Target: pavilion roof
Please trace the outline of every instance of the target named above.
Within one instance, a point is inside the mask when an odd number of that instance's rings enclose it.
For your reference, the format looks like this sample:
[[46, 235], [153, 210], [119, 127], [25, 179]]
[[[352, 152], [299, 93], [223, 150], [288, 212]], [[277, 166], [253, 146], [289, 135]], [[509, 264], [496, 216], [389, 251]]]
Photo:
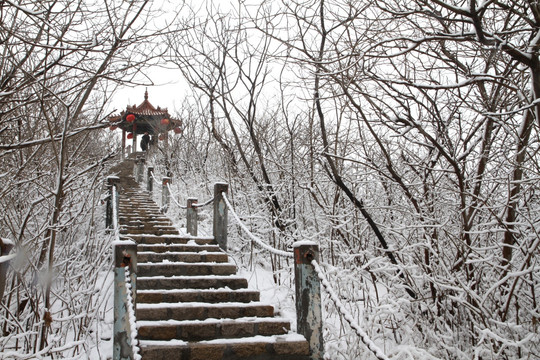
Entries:
[[[136, 115], [135, 123], [140, 125], [158, 122], [162, 119], [166, 118], [170, 120], [169, 126], [167, 126], [167, 130], [171, 130], [175, 126], [181, 126], [181, 120], [172, 118], [168, 112], [167, 108], [156, 107], [149, 102], [148, 97], [148, 92], [146, 89], [144, 96], [144, 101], [138, 105], [127, 106], [125, 110], [121, 111], [120, 114], [113, 115], [109, 117], [109, 121], [126, 130], [130, 130], [134, 124], [126, 122], [126, 116], [130, 114]], [[147, 130], [147, 126], [142, 128], [138, 132]]]
[[148, 97], [148, 92], [146, 89], [144, 97], [144, 101], [139, 105], [127, 106], [126, 111], [128, 113], [132, 113], [136, 115], [150, 116], [161, 115], [165, 115], [166, 117], [170, 117], [167, 108], [160, 108], [159, 106], [156, 108], [149, 102]]

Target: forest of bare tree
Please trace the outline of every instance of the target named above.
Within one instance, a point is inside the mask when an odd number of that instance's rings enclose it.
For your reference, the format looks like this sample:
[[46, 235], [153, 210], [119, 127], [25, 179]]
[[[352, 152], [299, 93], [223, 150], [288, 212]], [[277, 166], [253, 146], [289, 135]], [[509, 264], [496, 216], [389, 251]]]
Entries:
[[[534, 1], [420, 0], [284, 0], [216, 2], [43, 0], [0, 0], [0, 245], [12, 244], [16, 254], [0, 284], [5, 284], [0, 304], [0, 358], [107, 358], [103, 344], [110, 341], [110, 310], [111, 236], [104, 231], [103, 182], [109, 168], [119, 160], [120, 141], [107, 127], [111, 99], [121, 96], [122, 87], [152, 88], [152, 72], [165, 67], [179, 70], [188, 88], [176, 115], [184, 124], [182, 136], [170, 136], [169, 147], [151, 157], [157, 171], [172, 170], [174, 188], [185, 197], [194, 191], [208, 198], [211, 181], [228, 181], [233, 204], [250, 230], [274, 248], [289, 249], [295, 241], [311, 240], [320, 244], [322, 265], [344, 304], [367, 334], [392, 359], [539, 359], [540, 225], [539, 147], [540, 105], [540, 5]], [[291, 287], [291, 262], [257, 249], [232, 220], [229, 225], [231, 256], [248, 271], [258, 266], [272, 272], [276, 287]], [[367, 359], [371, 355], [329, 302], [324, 300], [326, 353], [329, 359]]]

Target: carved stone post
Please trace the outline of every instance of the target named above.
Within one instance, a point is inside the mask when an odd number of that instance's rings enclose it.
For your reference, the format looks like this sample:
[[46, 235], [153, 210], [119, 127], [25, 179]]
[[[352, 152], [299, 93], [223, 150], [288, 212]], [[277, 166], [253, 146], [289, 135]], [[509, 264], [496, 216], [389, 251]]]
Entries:
[[133, 351], [131, 333], [131, 323], [129, 320], [129, 314], [127, 310], [127, 296], [125, 267], [129, 266], [134, 311], [136, 311], [136, 295], [137, 261], [137, 244], [131, 240], [117, 240], [113, 242], [114, 260], [114, 317], [113, 340], [113, 360], [133, 359], [134, 356]]
[[163, 213], [166, 213], [168, 210], [170, 198], [168, 183], [169, 185], [171, 182], [171, 178], [169, 177], [163, 177], [162, 180], [162, 206], [161, 206]]
[[197, 213], [197, 207], [193, 206], [197, 204], [197, 198], [188, 198], [187, 201], [187, 216], [186, 214], [187, 222], [187, 233], [193, 236], [197, 236], [198, 232]]
[[228, 214], [228, 209], [226, 204], [223, 198], [222, 193], [228, 194], [228, 183], [215, 183], [214, 188], [214, 196], [213, 219], [213, 235], [220, 248], [226, 251], [227, 249], [227, 236]]
[[297, 320], [297, 329], [298, 333], [304, 335], [309, 344], [310, 350], [310, 360], [316, 360], [323, 359], [324, 351], [322, 320], [322, 312], [321, 299], [320, 280], [311, 262], [313, 260], [319, 261], [319, 248], [317, 244], [309, 241], [303, 241], [294, 245], [295, 271], [296, 304]]
[[147, 168], [147, 190], [150, 192], [154, 191], [153, 190], [153, 180], [152, 175], [154, 168], [150, 166], [150, 167]]
[[[120, 178], [116, 176], [107, 176], [107, 185], [108, 193], [106, 205], [106, 228], [111, 229], [113, 228], [114, 221], [113, 220], [113, 191], [117, 190], [118, 185], [120, 181]], [[118, 207], [118, 192], [116, 193], [117, 205]]]

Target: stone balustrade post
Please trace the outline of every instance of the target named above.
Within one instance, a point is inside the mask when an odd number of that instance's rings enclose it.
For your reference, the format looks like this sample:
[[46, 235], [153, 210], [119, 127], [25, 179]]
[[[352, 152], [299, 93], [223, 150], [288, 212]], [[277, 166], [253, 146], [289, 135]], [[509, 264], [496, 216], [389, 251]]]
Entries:
[[106, 229], [112, 229], [114, 224], [113, 217], [113, 192], [116, 191], [116, 196], [117, 202], [116, 206], [118, 206], [118, 185], [120, 181], [120, 178], [116, 176], [108, 176], [106, 185], [108, 193], [107, 197], [106, 206]]
[[197, 213], [197, 207], [193, 206], [197, 204], [197, 198], [188, 198], [187, 201], [187, 209], [186, 213], [187, 223], [186, 228], [187, 226], [187, 233], [193, 236], [197, 236], [198, 232]]
[[161, 207], [164, 214], [168, 211], [170, 200], [169, 186], [167, 185], [171, 183], [171, 178], [169, 177], [163, 177], [162, 180], [162, 205]]
[[153, 190], [153, 180], [152, 175], [154, 168], [150, 166], [147, 169], [147, 190], [150, 192], [154, 191]]
[[304, 241], [294, 244], [296, 304], [297, 320], [297, 332], [305, 337], [309, 343], [311, 360], [318, 360], [323, 359], [324, 352], [321, 297], [321, 287], [320, 280], [313, 265], [311, 264], [312, 260], [319, 261], [319, 247], [316, 243], [309, 241]]
[[228, 214], [228, 208], [223, 197], [222, 193], [228, 194], [228, 183], [215, 183], [214, 188], [213, 220], [213, 234], [214, 238], [222, 250], [227, 251], [227, 236]]
[[113, 242], [114, 266], [114, 314], [113, 337], [113, 360], [125, 360], [134, 358], [131, 334], [131, 324], [135, 322], [135, 318], [131, 323], [127, 309], [127, 295], [125, 267], [129, 267], [133, 306], [134, 311], [136, 311], [136, 290], [137, 268], [137, 244], [131, 240], [117, 240]]
[[138, 157], [137, 160], [137, 175], [136, 180], [138, 183], [142, 183], [143, 180], [144, 170], [145, 159], [142, 157]]

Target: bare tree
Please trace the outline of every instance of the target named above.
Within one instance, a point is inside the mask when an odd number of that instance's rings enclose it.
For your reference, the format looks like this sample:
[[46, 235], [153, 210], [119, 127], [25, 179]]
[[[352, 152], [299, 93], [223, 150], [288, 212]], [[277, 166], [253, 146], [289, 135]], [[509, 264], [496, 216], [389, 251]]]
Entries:
[[[108, 246], [100, 242], [96, 224], [101, 222], [94, 208], [99, 203], [103, 171], [116, 150], [99, 130], [106, 127], [106, 101], [115, 85], [133, 80], [143, 67], [153, 62], [158, 50], [148, 41], [159, 34], [159, 30], [146, 26], [151, 13], [149, 1], [89, 3], [84, 1], [5, 1], [0, 4], [1, 51], [0, 64], [0, 158], [2, 165], [0, 203], [5, 210], [0, 218], [0, 234], [15, 241], [20, 260], [14, 265], [15, 271], [7, 281], [10, 285], [2, 302], [4, 312], [0, 345], [2, 352], [15, 356], [26, 353], [49, 354], [66, 351], [76, 355], [89, 345], [84, 339], [95, 325], [97, 312], [103, 305], [95, 294], [99, 273], [108, 267]], [[78, 321], [68, 320], [76, 313], [81, 314]], [[72, 281], [86, 277], [82, 285]], [[87, 286], [85, 291], [73, 290], [80, 286]], [[62, 322], [69, 322], [70, 326], [62, 326]]]

